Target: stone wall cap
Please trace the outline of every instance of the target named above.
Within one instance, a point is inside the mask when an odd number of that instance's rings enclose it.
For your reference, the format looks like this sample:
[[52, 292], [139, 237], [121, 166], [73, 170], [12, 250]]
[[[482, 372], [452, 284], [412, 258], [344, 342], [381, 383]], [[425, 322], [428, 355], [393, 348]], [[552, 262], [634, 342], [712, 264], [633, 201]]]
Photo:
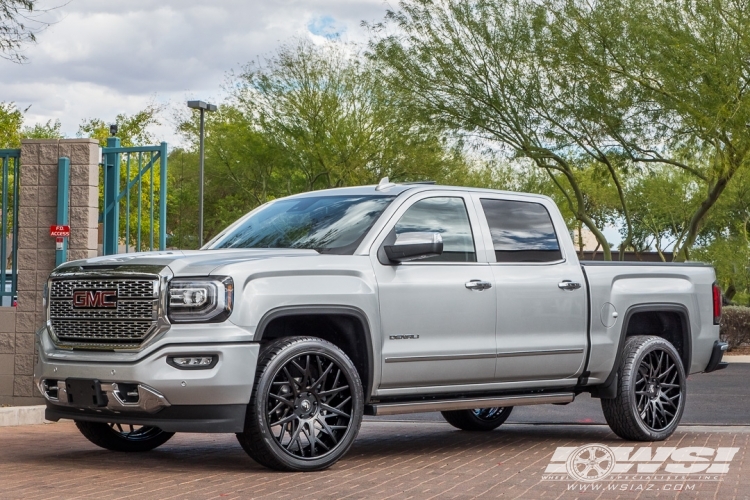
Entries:
[[21, 139], [21, 143], [24, 144], [52, 144], [57, 145], [60, 141], [60, 139]]
[[64, 144], [85, 143], [92, 143], [99, 144], [99, 140], [92, 138], [70, 138], [66, 139], [61, 139], [59, 140], [60, 144]]

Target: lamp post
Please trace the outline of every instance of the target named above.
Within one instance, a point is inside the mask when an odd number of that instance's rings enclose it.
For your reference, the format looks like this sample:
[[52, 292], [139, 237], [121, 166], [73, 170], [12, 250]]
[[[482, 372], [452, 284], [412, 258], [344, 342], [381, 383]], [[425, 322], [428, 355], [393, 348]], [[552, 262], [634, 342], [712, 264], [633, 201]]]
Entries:
[[203, 211], [204, 189], [204, 115], [205, 111], [216, 111], [218, 106], [201, 101], [193, 100], [195, 101], [188, 101], [187, 106], [192, 109], [196, 109], [200, 110], [199, 156], [199, 219], [199, 248], [203, 246]]

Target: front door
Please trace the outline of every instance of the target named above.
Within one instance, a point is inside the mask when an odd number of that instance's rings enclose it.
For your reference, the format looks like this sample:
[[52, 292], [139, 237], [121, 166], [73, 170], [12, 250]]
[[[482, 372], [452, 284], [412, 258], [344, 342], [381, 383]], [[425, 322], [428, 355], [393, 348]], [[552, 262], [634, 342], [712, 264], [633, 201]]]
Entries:
[[[495, 369], [495, 338], [496, 298], [492, 271], [487, 263], [481, 242], [476, 213], [469, 197], [455, 192], [430, 192], [415, 195], [398, 210], [377, 241], [371, 254], [379, 289], [383, 356], [381, 388], [437, 386], [489, 382], [493, 380]], [[444, 250], [441, 256], [399, 264], [384, 263], [378, 252], [387, 234], [415, 232], [436, 232], [442, 235]], [[477, 281], [485, 283], [489, 288], [475, 287]]]
[[[578, 376], [583, 363], [586, 346], [586, 296], [583, 272], [576, 259], [566, 259], [560, 239], [568, 236], [555, 231], [549, 210], [544, 206], [545, 200], [536, 201], [525, 198], [482, 194], [473, 196], [480, 218], [485, 218], [490, 234], [485, 235], [486, 241], [492, 241], [495, 262], [491, 264], [497, 291], [497, 362], [495, 380], [499, 382], [511, 381], [556, 380]], [[565, 227], [560, 217], [557, 227]]]

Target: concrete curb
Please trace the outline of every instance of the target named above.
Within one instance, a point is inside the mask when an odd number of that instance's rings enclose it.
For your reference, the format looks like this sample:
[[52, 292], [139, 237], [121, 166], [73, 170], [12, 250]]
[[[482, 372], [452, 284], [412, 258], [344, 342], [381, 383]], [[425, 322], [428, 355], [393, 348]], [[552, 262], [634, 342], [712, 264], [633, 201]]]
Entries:
[[750, 363], [750, 355], [737, 355], [725, 354], [721, 360], [730, 363]]
[[44, 419], [44, 412], [46, 407], [43, 404], [38, 406], [4, 407], [0, 408], [0, 427], [29, 425], [53, 423]]

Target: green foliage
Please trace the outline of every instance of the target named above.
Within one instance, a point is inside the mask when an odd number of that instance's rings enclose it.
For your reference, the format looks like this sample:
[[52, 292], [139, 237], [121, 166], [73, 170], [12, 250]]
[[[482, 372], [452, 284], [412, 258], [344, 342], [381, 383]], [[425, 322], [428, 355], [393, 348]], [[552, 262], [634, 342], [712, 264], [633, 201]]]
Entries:
[[20, 147], [21, 134], [21, 130], [23, 122], [23, 113], [16, 107], [14, 103], [10, 103], [0, 102], [0, 149], [16, 148]]
[[28, 139], [60, 139], [64, 137], [61, 131], [61, 122], [58, 120], [53, 121], [49, 119], [45, 124], [37, 123], [30, 127], [24, 127], [22, 134], [23, 138]]
[[707, 217], [733, 176], [747, 166], [750, 142], [746, 124], [750, 122], [750, 74], [747, 70], [747, 54], [750, 47], [750, 0], [675, 1], [647, 0], [613, 0], [605, 2], [578, 0], [403, 0], [398, 11], [389, 12], [386, 24], [396, 28], [386, 32], [382, 26], [373, 26], [372, 57], [386, 67], [384, 74], [393, 86], [410, 95], [415, 106], [456, 133], [475, 135], [504, 147], [510, 156], [527, 158], [550, 176], [574, 217], [592, 231], [608, 256], [608, 245], [599, 229], [605, 221], [617, 220], [623, 228], [623, 248], [641, 248], [647, 239], [643, 214], [633, 218], [634, 207], [629, 191], [651, 175], [671, 169], [688, 173], [699, 189], [676, 201], [692, 208], [673, 235], [676, 259], [687, 259]]
[[59, 120], [54, 121], [50, 120], [45, 123], [37, 123], [31, 126], [24, 126], [24, 114], [29, 108], [22, 111], [18, 109], [14, 102], [0, 102], [0, 149], [15, 148], [20, 148], [21, 144], [21, 139], [49, 139], [62, 138], [61, 128], [61, 124]]
[[400, 3], [400, 12], [390, 11], [387, 20], [398, 28], [397, 34], [377, 36], [370, 45], [372, 58], [384, 66], [383, 76], [391, 86], [410, 96], [411, 107], [458, 134], [468, 134], [496, 144], [507, 153], [509, 159], [525, 158], [542, 171], [557, 188], [568, 212], [593, 232], [608, 258], [609, 245], [600, 230], [604, 207], [617, 210], [631, 227], [620, 178], [627, 171], [629, 158], [607, 144], [618, 129], [618, 121], [609, 115], [619, 116], [626, 113], [622, 98], [611, 88], [604, 72], [584, 69], [566, 63], [566, 48], [547, 28], [543, 13], [535, 2], [520, 0], [477, 1], [463, 0], [407, 0]]
[[730, 307], [723, 308], [720, 329], [720, 335], [723, 340], [729, 343], [729, 351], [743, 345], [750, 343], [750, 308], [746, 307]]
[[622, 149], [634, 162], [646, 165], [657, 163], [683, 170], [693, 176], [700, 194], [681, 201], [693, 207], [682, 229], [676, 236], [676, 260], [687, 260], [709, 214], [734, 176], [749, 165], [750, 143], [747, 126], [750, 121], [750, 75], [747, 68], [747, 55], [750, 50], [750, 2], [746, 0], [712, 0], [701, 2], [690, 0], [618, 0], [592, 3], [581, 0], [549, 0], [543, 3], [551, 31], [559, 33], [558, 40], [567, 42], [568, 63], [607, 75], [619, 93], [629, 97], [625, 122], [636, 126], [624, 126], [625, 133], [614, 137]]
[[[157, 142], [152, 128], [161, 124], [159, 116], [163, 111], [162, 107], [152, 104], [132, 115], [118, 114], [113, 122], [119, 126], [117, 136], [120, 140], [122, 147], [131, 147], [137, 145], [151, 145]], [[98, 118], [89, 118], [80, 124], [77, 136], [97, 139], [101, 147], [105, 147], [107, 139], [110, 135], [109, 124]]]

